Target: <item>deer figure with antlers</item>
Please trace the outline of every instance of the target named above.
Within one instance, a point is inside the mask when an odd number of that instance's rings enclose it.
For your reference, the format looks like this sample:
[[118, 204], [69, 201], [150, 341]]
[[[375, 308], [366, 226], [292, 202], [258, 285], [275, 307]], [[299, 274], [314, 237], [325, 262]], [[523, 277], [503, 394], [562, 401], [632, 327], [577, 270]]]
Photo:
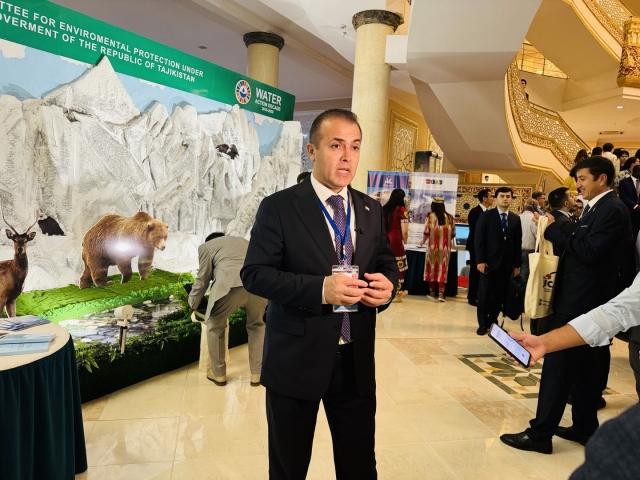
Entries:
[[7, 222], [2, 209], [2, 203], [0, 198], [0, 211], [3, 220], [10, 229], [6, 229], [6, 235], [14, 244], [14, 260], [0, 261], [0, 315], [6, 307], [7, 317], [16, 317], [16, 301], [18, 297], [22, 292], [24, 283], [28, 270], [28, 260], [26, 251], [27, 243], [35, 238], [36, 232], [29, 232], [37, 222], [38, 218], [36, 215], [36, 221], [29, 227], [25, 233], [19, 234], [13, 226]]

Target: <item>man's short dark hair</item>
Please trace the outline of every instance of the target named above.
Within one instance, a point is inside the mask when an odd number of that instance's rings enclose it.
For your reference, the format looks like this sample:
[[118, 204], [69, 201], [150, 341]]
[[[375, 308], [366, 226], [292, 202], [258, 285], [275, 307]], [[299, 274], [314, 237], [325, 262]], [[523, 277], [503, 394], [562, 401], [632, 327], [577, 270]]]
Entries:
[[509, 187], [503, 186], [496, 189], [496, 191], [494, 193], [494, 197], [498, 198], [497, 197], [499, 193], [510, 193], [512, 198], [513, 196], [514, 198], [513, 190]]
[[223, 232], [215, 232], [206, 237], [205, 242], [221, 237], [225, 235]]
[[310, 172], [306, 171], [308, 172], [303, 172], [298, 175], [297, 178], [297, 182], [295, 183], [299, 183], [305, 179], [310, 175]]
[[629, 157], [625, 162], [622, 168], [624, 170], [629, 170], [634, 163], [638, 160], [636, 157]]
[[325, 120], [336, 118], [339, 119], [356, 124], [360, 131], [361, 136], [362, 134], [362, 130], [359, 124], [357, 115], [349, 110], [335, 108], [324, 111], [315, 118], [312, 124], [309, 135], [309, 143], [315, 146], [318, 146], [319, 139], [319, 131], [322, 124]]
[[525, 84], [526, 86], [527, 84], [527, 80], [523, 78], [521, 78], [521, 82]]
[[600, 147], [594, 147], [594, 148], [592, 151], [592, 156], [598, 156], [602, 155], [603, 149]]
[[466, 265], [470, 265], [471, 261], [470, 263], [470, 260], [466, 260]]
[[482, 203], [490, 194], [490, 189], [482, 189], [478, 192], [477, 197], [479, 202]]
[[576, 174], [579, 170], [588, 169], [590, 174], [592, 175], [595, 180], [603, 174], [607, 176], [607, 186], [611, 186], [613, 182], [615, 174], [615, 169], [613, 164], [610, 160], [600, 156], [593, 157], [590, 157], [582, 161], [575, 166]]
[[606, 143], [602, 146], [602, 150], [605, 152], [610, 152], [613, 150], [614, 146], [612, 143]]
[[578, 203], [582, 205], [584, 205], [584, 203], [581, 199], [577, 198], [575, 199], [576, 203]]
[[545, 193], [540, 191], [537, 191], [532, 194], [532, 198], [535, 200], [538, 200], [541, 196], [545, 195]]
[[565, 187], [561, 187], [556, 189], [549, 193], [548, 198], [549, 203], [553, 209], [561, 209], [568, 198], [569, 189]]

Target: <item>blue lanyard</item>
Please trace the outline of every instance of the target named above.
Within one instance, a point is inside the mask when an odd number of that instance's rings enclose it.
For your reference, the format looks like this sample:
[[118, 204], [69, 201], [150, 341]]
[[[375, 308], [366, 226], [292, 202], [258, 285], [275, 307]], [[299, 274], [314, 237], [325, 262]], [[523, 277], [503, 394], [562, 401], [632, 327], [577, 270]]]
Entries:
[[341, 252], [342, 260], [346, 260], [346, 257], [344, 249], [350, 233], [350, 229], [351, 209], [350, 201], [348, 200], [348, 205], [345, 230], [344, 234], [339, 230], [335, 222], [320, 199], [318, 199], [321, 208], [326, 218], [330, 224], [333, 229], [336, 236], [339, 240], [341, 245]]

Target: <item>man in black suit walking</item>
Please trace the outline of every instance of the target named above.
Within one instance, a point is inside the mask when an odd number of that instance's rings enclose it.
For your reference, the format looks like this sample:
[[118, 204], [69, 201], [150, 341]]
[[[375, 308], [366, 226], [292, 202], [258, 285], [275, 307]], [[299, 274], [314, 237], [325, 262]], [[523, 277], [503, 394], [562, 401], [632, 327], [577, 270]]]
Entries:
[[477, 316], [479, 327], [476, 333], [480, 335], [486, 334], [492, 323], [498, 323], [498, 316], [502, 308], [506, 295], [511, 277], [519, 274], [521, 263], [522, 228], [519, 216], [508, 210], [513, 200], [513, 191], [508, 187], [499, 187], [495, 192], [495, 197], [497, 208], [482, 213], [478, 221], [474, 238], [477, 262], [477, 269], [480, 273]]
[[[264, 198], [259, 208], [241, 276], [246, 290], [269, 300], [261, 382], [266, 388], [270, 479], [303, 480], [308, 470], [318, 409], [322, 400], [332, 434], [336, 479], [377, 479], [374, 443], [376, 401], [374, 356], [376, 313], [386, 309], [393, 297], [399, 274], [396, 260], [387, 237], [380, 203], [349, 186], [358, 166], [361, 131], [354, 113], [334, 108], [323, 113], [313, 121], [307, 151], [314, 164], [312, 175], [297, 185]], [[359, 274], [356, 278], [331, 272], [337, 267], [359, 266]], [[347, 312], [335, 312], [335, 307], [354, 306]]]
[[[581, 220], [572, 233], [564, 231], [552, 215], [548, 214], [549, 222], [545, 237], [564, 251], [555, 278], [552, 329], [562, 327], [575, 318], [605, 303], [613, 298], [622, 247], [630, 234], [630, 219], [627, 209], [611, 189], [615, 172], [612, 162], [602, 157], [591, 157], [579, 163], [576, 168], [577, 186], [583, 197], [589, 201]], [[500, 437], [503, 442], [515, 448], [548, 454], [552, 453], [552, 436], [556, 435], [562, 438], [585, 444], [598, 427], [597, 409], [602, 390], [602, 379], [599, 374], [610, 359], [609, 346], [592, 348], [585, 345], [547, 354], [543, 367], [536, 416], [526, 431], [515, 434], [505, 434]], [[572, 395], [572, 410], [573, 424], [570, 428], [559, 426], [570, 391]]]
[[470, 209], [468, 216], [469, 234], [466, 245], [466, 249], [470, 255], [470, 269], [468, 289], [468, 303], [477, 307], [478, 295], [479, 274], [477, 266], [474, 241], [477, 222], [481, 214], [493, 205], [493, 195], [489, 189], [483, 189], [478, 192], [477, 196], [479, 203], [476, 207]]
[[619, 193], [620, 199], [627, 207], [630, 212], [634, 239], [635, 241], [640, 230], [640, 165], [634, 165], [631, 176], [620, 181], [619, 186]]

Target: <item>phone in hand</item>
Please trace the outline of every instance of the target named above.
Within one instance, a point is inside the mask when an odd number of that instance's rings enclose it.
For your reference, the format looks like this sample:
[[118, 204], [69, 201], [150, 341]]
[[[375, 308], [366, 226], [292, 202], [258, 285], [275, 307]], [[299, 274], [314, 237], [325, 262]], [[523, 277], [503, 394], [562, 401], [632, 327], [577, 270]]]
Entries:
[[531, 353], [523, 347], [503, 329], [494, 323], [489, 332], [489, 337], [504, 349], [514, 360], [525, 368], [529, 368], [529, 364], [531, 359]]

